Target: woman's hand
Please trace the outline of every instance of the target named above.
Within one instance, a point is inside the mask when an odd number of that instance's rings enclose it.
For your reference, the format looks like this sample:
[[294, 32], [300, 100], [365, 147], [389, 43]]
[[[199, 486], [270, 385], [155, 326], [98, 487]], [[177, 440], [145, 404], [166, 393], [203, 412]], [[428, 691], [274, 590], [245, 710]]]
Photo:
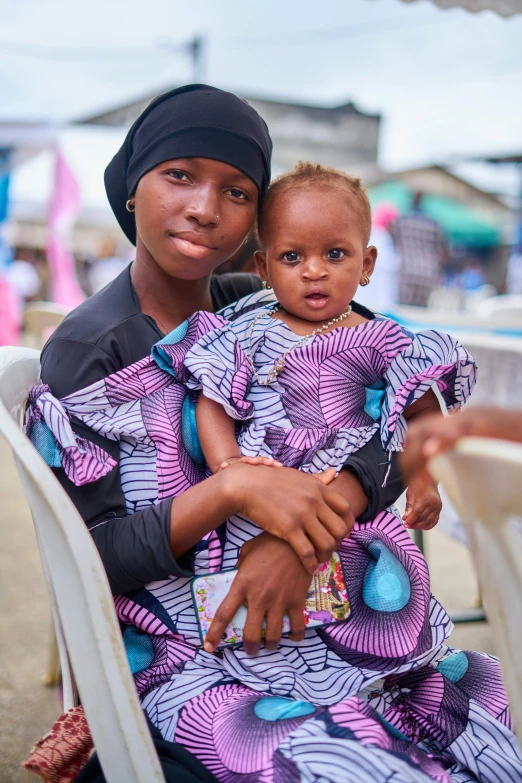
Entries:
[[306, 474], [300, 471], [283, 467], [276, 470], [262, 465], [254, 467], [237, 462], [221, 473], [224, 481], [228, 481], [228, 491], [233, 513], [239, 513], [252, 521], [267, 532], [289, 543], [292, 547], [309, 573], [313, 574], [320, 562], [326, 562], [353, 528], [354, 516], [349, 501], [326, 483], [335, 476], [335, 470], [326, 471], [322, 480], [316, 476]]
[[442, 507], [442, 503], [436, 483], [426, 468], [418, 471], [412, 479], [408, 487], [406, 497], [406, 509], [402, 519], [408, 529], [430, 530], [437, 524]]
[[297, 642], [304, 638], [305, 626], [303, 613], [306, 597], [312, 577], [303, 567], [299, 559], [289, 544], [267, 533], [263, 533], [244, 544], [238, 563], [239, 570], [227, 596], [218, 609], [205, 639], [204, 648], [207, 652], [213, 652], [221, 641], [223, 634], [240, 606], [247, 605], [247, 619], [243, 633], [243, 645], [247, 655], [256, 655], [260, 648], [263, 622], [266, 618], [265, 649], [276, 650], [280, 642], [284, 615], [289, 614], [291, 626], [290, 638]]

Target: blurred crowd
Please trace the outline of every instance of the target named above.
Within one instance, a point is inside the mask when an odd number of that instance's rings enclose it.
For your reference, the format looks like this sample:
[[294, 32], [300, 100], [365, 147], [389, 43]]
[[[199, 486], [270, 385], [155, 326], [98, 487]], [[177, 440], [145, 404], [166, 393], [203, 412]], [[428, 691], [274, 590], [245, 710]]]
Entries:
[[[370, 243], [378, 248], [378, 258], [370, 286], [358, 290], [357, 301], [378, 312], [391, 314], [398, 305], [405, 305], [450, 310], [466, 309], [468, 303], [500, 293], [522, 294], [522, 247], [514, 246], [508, 262], [505, 290], [499, 291], [488, 283], [483, 260], [472, 253], [458, 254], [449, 245], [439, 224], [423, 211], [423, 193], [413, 193], [411, 212], [402, 215], [393, 203], [380, 203], [373, 210]], [[0, 344], [17, 344], [23, 324], [23, 312], [27, 304], [38, 301], [52, 301], [50, 269], [44, 251], [25, 248], [15, 248], [13, 260], [0, 268]], [[102, 241], [97, 254], [75, 257], [75, 273], [84, 296], [89, 297], [109, 284], [132, 260], [132, 250], [122, 252], [113, 239], [108, 237]], [[217, 273], [242, 271], [255, 273], [254, 253], [260, 247], [255, 229], [249, 239], [231, 259], [219, 269]]]

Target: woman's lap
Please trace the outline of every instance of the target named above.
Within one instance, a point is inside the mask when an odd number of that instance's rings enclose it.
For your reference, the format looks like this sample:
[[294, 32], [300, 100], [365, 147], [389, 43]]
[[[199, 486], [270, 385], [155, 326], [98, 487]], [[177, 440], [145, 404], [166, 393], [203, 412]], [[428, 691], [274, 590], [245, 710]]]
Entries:
[[432, 663], [387, 679], [362, 699], [352, 695], [329, 707], [319, 706], [307, 700], [277, 696], [271, 691], [259, 692], [236, 681], [217, 666], [202, 668], [194, 662], [184, 672], [144, 698], [144, 706], [164, 737], [182, 744], [224, 783], [283, 781], [314, 781], [344, 783], [371, 781], [420, 781], [425, 778], [444, 782], [481, 781], [491, 783], [522, 780], [522, 765], [511, 729], [497, 661], [487, 656], [442, 648]]
[[[154, 655], [151, 665], [135, 676], [144, 708], [165, 739], [181, 743], [224, 783], [284, 781], [406, 781], [420, 781], [425, 777], [451, 783], [522, 781], [522, 765], [512, 730], [498, 662], [486, 655], [452, 650], [443, 644], [452, 629], [448, 616], [429, 592], [429, 577], [425, 563], [397, 516], [386, 511], [371, 522], [357, 526], [340, 549], [353, 613], [348, 621], [316, 631], [309, 630], [302, 644], [283, 639], [278, 650], [248, 657], [240, 647], [209, 655], [197, 645], [190, 621], [189, 586], [177, 582], [171, 590], [168, 583], [157, 583], [131, 599], [123, 599], [118, 607], [120, 618], [146, 630], [152, 621], [163, 628], [153, 639]], [[171, 631], [160, 621], [168, 622], [165, 607], [170, 608]], [[356, 698], [365, 688], [365, 699]]]

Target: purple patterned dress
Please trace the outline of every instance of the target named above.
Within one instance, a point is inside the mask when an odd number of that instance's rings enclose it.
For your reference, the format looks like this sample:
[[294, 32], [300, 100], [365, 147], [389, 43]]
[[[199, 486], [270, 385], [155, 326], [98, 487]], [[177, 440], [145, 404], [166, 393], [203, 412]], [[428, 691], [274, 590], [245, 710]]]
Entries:
[[[421, 781], [502, 783], [522, 781], [522, 764], [496, 659], [480, 653], [457, 651], [443, 644], [453, 628], [448, 616], [430, 592], [427, 565], [393, 508], [366, 523], [358, 523], [340, 549], [353, 613], [344, 624], [307, 632], [301, 644], [284, 638], [277, 650], [249, 658], [240, 647], [210, 654], [201, 649], [188, 578], [167, 578], [115, 599], [130, 663], [142, 704], [165, 738], [183, 743], [224, 783], [416, 783]], [[246, 352], [254, 310], [269, 299], [260, 292], [215, 315], [199, 312], [154, 347], [152, 356], [59, 401], [43, 385], [32, 390], [26, 432], [50, 465], [61, 465], [77, 485], [93, 481], [111, 470], [115, 463], [100, 448], [75, 438], [68, 417], [72, 415], [120, 445], [120, 468], [129, 512], [178, 494], [207, 475], [195, 429], [195, 393], [186, 389], [201, 386], [244, 424], [239, 439], [243, 454], [274, 454], [286, 464], [314, 473], [332, 464], [338, 470], [350, 452], [356, 450], [380, 428], [386, 449], [399, 450], [406, 429], [402, 411], [436, 382], [450, 409], [465, 402], [474, 383], [475, 367], [465, 350], [446, 335], [430, 332], [413, 335], [381, 316], [359, 327], [337, 329], [289, 353], [284, 373], [269, 388], [254, 384]], [[250, 521], [235, 515], [197, 545], [195, 573], [234, 568], [242, 544], [260, 531]], [[256, 368], [261, 377], [297, 337], [267, 310], [252, 334]]]

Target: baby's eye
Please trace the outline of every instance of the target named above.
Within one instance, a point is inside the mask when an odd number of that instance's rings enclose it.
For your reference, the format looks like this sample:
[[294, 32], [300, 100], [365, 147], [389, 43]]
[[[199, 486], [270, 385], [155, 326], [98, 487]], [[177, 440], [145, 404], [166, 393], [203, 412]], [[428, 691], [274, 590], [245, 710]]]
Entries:
[[238, 198], [243, 200], [247, 198], [246, 194], [242, 191], [237, 188], [231, 188], [226, 192], [229, 193], [233, 198]]
[[181, 181], [185, 180], [189, 181], [187, 174], [180, 170], [173, 170], [169, 172], [169, 174], [172, 178]]
[[299, 255], [298, 253], [294, 251], [289, 251], [291, 252], [288, 252], [283, 255], [283, 259], [291, 263], [296, 262], [299, 260]]
[[344, 257], [345, 253], [344, 251], [338, 248], [334, 248], [329, 251], [327, 255], [329, 259], [334, 260], [339, 260]]

